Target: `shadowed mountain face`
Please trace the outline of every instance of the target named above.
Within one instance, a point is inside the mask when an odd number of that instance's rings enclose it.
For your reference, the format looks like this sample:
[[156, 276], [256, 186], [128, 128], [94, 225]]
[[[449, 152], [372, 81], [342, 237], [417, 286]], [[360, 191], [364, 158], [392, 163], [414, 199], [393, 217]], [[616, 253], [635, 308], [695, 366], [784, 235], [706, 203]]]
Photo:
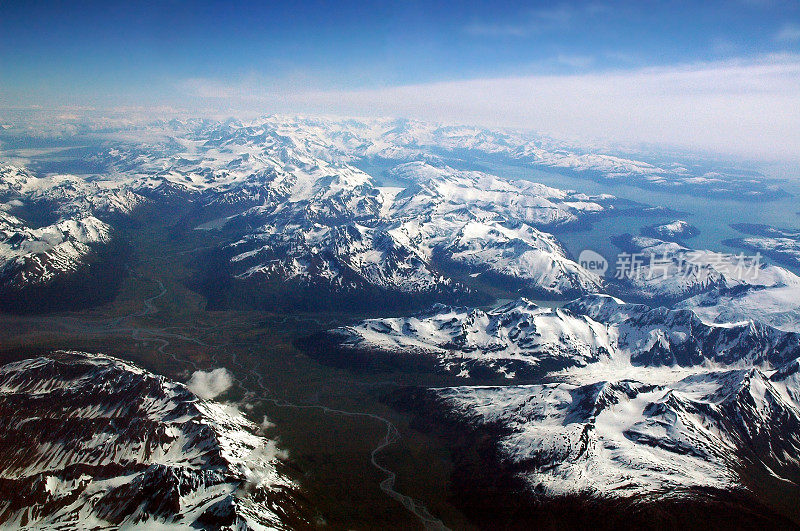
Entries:
[[201, 400], [182, 385], [154, 375], [118, 359], [75, 352], [59, 352], [48, 358], [36, 358], [0, 366], [0, 439], [3, 449], [0, 459], [0, 523], [5, 526], [60, 527], [82, 526], [167, 525], [236, 528], [252, 526], [287, 527], [302, 522], [298, 506], [292, 498], [295, 485], [279, 471], [274, 443], [256, 434], [256, 427], [232, 407]]

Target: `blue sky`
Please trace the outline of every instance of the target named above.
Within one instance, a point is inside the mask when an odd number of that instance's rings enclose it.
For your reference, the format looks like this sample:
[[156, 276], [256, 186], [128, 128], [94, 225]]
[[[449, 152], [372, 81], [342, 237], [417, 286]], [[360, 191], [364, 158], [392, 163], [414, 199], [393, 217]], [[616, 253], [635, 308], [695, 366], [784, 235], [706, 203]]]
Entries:
[[[0, 1], [0, 107], [40, 106], [189, 106], [197, 108], [250, 109], [261, 111], [310, 111], [406, 114], [447, 120], [461, 116], [485, 123], [521, 125], [512, 115], [526, 88], [517, 88], [516, 105], [501, 102], [489, 111], [494, 80], [531, 79], [530, 90], [572, 82], [578, 99], [590, 98], [591, 83], [616, 83], [604, 100], [626, 100], [624, 89], [648, 71], [676, 84], [668, 92], [685, 91], [703, 111], [715, 103], [696, 100], [702, 93], [747, 93], [747, 79], [755, 77], [748, 97], [767, 93], [778, 100], [750, 102], [751, 108], [793, 105], [800, 61], [800, 2], [794, 0], [575, 2], [291, 2], [92, 2]], [[420, 101], [417, 94], [450, 85], [473, 106], [446, 113], [447, 101]], [[541, 120], [534, 127], [570, 133], [586, 129], [577, 118], [571, 125], [539, 113], [523, 120]], [[703, 69], [721, 73], [697, 85], [673, 74]], [[558, 93], [531, 93], [530, 101], [558, 107]], [[651, 77], [637, 87], [659, 86], [665, 79]], [[730, 89], [731, 68], [757, 69], [741, 71]], [[622, 115], [627, 110], [618, 103], [607, 111]], [[355, 104], [365, 94], [373, 96], [368, 106]], [[657, 134], [632, 140], [661, 141]], [[619, 124], [623, 132], [632, 125]], [[779, 72], [768, 70], [778, 64]]]
[[358, 88], [413, 84], [425, 82], [540, 73], [567, 73], [653, 66], [756, 56], [772, 52], [800, 51], [800, 2], [726, 0], [722, 2], [416, 2], [277, 2], [71, 2], [3, 1], [0, 22], [0, 69], [3, 92], [23, 98], [129, 101], [167, 94], [185, 79], [205, 78], [234, 80], [255, 77], [278, 86], [301, 83], [313, 88]]

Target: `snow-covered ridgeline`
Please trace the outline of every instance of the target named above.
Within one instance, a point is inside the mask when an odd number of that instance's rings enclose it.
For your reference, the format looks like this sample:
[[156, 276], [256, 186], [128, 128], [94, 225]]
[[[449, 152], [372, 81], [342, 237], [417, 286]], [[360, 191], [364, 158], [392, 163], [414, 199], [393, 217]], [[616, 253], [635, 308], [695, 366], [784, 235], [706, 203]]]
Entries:
[[133, 191], [130, 186], [129, 179], [92, 176], [81, 176], [62, 174], [38, 176], [24, 168], [4, 164], [0, 169], [0, 199], [4, 204], [2, 210], [25, 205], [41, 205], [51, 211], [50, 216], [62, 219], [78, 218], [92, 215], [113, 213], [129, 214], [144, 201], [143, 197]]
[[[679, 373], [669, 382], [647, 380], [647, 371], [631, 369], [624, 379], [575, 383], [569, 382], [525, 386], [444, 388], [433, 391], [440, 405], [474, 428], [502, 426], [504, 434], [495, 441], [501, 458], [511, 464], [533, 493], [545, 496], [584, 495], [591, 497], [676, 496], [698, 487], [742, 491], [749, 480], [739, 475], [746, 470], [760, 469], [780, 481], [797, 484], [800, 473], [800, 410], [797, 381], [775, 375], [771, 378], [758, 369], [700, 370], [688, 375]], [[587, 368], [582, 370], [584, 377], [589, 377]]]
[[[111, 214], [128, 215], [145, 199], [127, 188], [125, 182], [66, 175], [36, 176], [25, 169], [13, 166], [1, 166], [0, 171], [0, 272], [0, 283], [3, 287], [23, 288], [27, 286], [46, 284], [58, 278], [74, 273], [86, 264], [87, 258], [98, 246], [109, 243], [114, 231], [106, 219]], [[46, 222], [41, 226], [31, 226], [20, 218], [29, 214]]]
[[22, 221], [4, 212], [0, 212], [0, 276], [4, 284], [19, 287], [46, 283], [57, 277], [77, 271], [83, 265], [85, 257], [92, 252], [92, 245], [106, 243], [111, 239], [112, 230], [109, 225], [92, 216], [86, 218], [65, 220], [51, 225], [34, 229], [26, 226]]
[[[197, 143], [205, 141], [223, 151], [228, 140], [241, 143], [248, 140], [289, 150], [302, 150], [328, 162], [350, 162], [366, 159], [405, 161], [421, 160], [436, 162], [448, 156], [461, 157], [466, 153], [495, 157], [533, 166], [591, 173], [612, 180], [623, 178], [639, 186], [667, 188], [672, 191], [700, 192], [728, 197], [769, 198], [781, 194], [780, 190], [749, 175], [747, 179], [737, 179], [735, 175], [725, 175], [712, 171], [699, 171], [681, 163], [664, 163], [659, 165], [611, 154], [605, 149], [594, 146], [580, 146], [539, 134], [508, 130], [495, 130], [472, 126], [444, 125], [404, 119], [346, 119], [277, 115], [241, 122], [210, 123], [199, 121], [174, 121], [162, 126], [165, 133], [191, 138]], [[125, 160], [135, 160], [135, 156], [126, 156]]]
[[704, 322], [689, 310], [672, 310], [624, 303], [611, 297], [598, 295], [581, 298], [562, 308], [543, 308], [524, 299], [487, 311], [438, 305], [411, 317], [369, 319], [355, 325], [333, 330], [330, 336], [341, 349], [365, 352], [392, 352], [426, 356], [443, 369], [466, 378], [489, 374], [509, 378], [527, 378], [542, 371], [596, 364], [604, 366], [686, 367], [719, 365], [727, 367], [778, 367], [800, 356], [800, 335], [775, 329], [753, 321], [719, 324]]
[[558, 294], [597, 291], [601, 285], [600, 279], [567, 258], [564, 250], [551, 235], [534, 228], [534, 224], [554, 224], [567, 223], [608, 208], [613, 201], [611, 197], [593, 198], [529, 183], [521, 185], [476, 172], [461, 172], [448, 168], [435, 168], [422, 163], [409, 163], [393, 170], [412, 184], [398, 193], [360, 181], [357, 189], [346, 189], [331, 193], [327, 182], [323, 193], [315, 193], [305, 199], [255, 207], [227, 221], [229, 226], [257, 226], [232, 248], [240, 250], [232, 258], [234, 264], [241, 264], [241, 276], [261, 274], [312, 281], [324, 278], [333, 283], [362, 282], [390, 289], [412, 292], [446, 288], [453, 281], [436, 272], [431, 263], [435, 252], [447, 260], [475, 270], [518, 281], [531, 290]]
[[645, 236], [624, 235], [616, 239], [624, 251], [633, 255], [632, 260], [636, 260], [636, 267], [629, 270], [623, 269], [617, 282], [618, 289], [624, 298], [630, 297], [655, 301], [677, 302], [703, 293], [722, 292], [733, 289], [741, 291], [750, 287], [760, 288], [800, 287], [800, 277], [784, 268], [770, 264], [753, 256], [727, 254], [706, 250], [690, 249], [678, 243]]

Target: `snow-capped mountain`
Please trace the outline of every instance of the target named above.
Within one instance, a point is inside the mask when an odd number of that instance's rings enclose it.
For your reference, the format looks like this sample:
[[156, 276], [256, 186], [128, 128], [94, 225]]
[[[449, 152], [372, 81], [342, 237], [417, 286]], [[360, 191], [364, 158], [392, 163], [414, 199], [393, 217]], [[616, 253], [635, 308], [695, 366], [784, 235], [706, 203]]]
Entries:
[[776, 368], [800, 356], [800, 335], [793, 332], [785, 332], [752, 320], [721, 323], [704, 322], [692, 310], [670, 309], [662, 307], [653, 308], [645, 305], [625, 303], [613, 297], [599, 295], [583, 297], [567, 304], [565, 309], [601, 322], [615, 330], [616, 346], [633, 365], [646, 366], [681, 366], [685, 367], [712, 364], [740, 367], [763, 366]]
[[427, 292], [451, 288], [453, 284], [451, 279], [431, 271], [424, 256], [420, 255], [415, 248], [398, 241], [393, 233], [357, 223], [344, 225], [330, 226], [315, 224], [308, 227], [297, 227], [294, 231], [278, 230], [244, 238], [232, 247], [237, 252], [231, 260], [234, 266], [242, 272], [237, 275], [241, 278], [265, 277], [287, 280], [298, 280], [310, 284], [322, 282], [342, 290], [355, 290], [371, 286], [399, 292]]
[[[468, 127], [454, 127], [403, 120], [339, 120], [275, 116], [250, 121], [175, 120], [140, 127], [140, 141], [115, 141], [92, 157], [92, 162], [108, 169], [103, 175], [87, 176], [52, 175], [35, 176], [19, 168], [7, 168], [0, 186], [5, 201], [37, 205], [52, 202], [55, 220], [129, 212], [147, 198], [156, 202], [175, 200], [194, 205], [202, 228], [224, 228], [235, 243], [219, 251], [228, 258], [231, 277], [258, 282], [286, 281], [337, 291], [353, 291], [364, 287], [403, 293], [450, 293], [459, 282], [454, 277], [466, 272], [486, 283], [530, 295], [557, 298], [604, 290], [602, 278], [579, 267], [546, 230], [585, 223], [625, 208], [639, 208], [606, 195], [591, 196], [518, 179], [508, 179], [478, 171], [465, 171], [446, 166], [459, 152], [482, 153], [519, 162], [596, 173], [610, 179], [635, 176], [650, 185], [663, 181], [701, 183], [687, 168], [660, 168], [647, 163], [603, 154], [582, 153], [552, 139], [528, 134]], [[686, 286], [668, 286], [682, 299], [715, 282], [714, 278]], [[383, 169], [373, 176], [355, 167], [366, 161], [381, 161]], [[635, 286], [644, 295], [655, 295], [662, 287]]]
[[771, 288], [800, 286], [800, 277], [784, 268], [763, 262], [752, 256], [725, 254], [707, 250], [690, 249], [678, 243], [645, 236], [636, 236], [625, 234], [614, 240], [630, 257], [615, 283], [615, 292], [624, 298], [632, 298], [648, 301], [674, 303], [702, 293], [724, 292], [734, 289], [744, 290], [749, 287]]
[[692, 238], [699, 234], [699, 230], [695, 227], [684, 220], [676, 220], [671, 222], [649, 226], [642, 229], [643, 235], [659, 239], [676, 242]]
[[442, 249], [447, 259], [489, 279], [495, 278], [512, 282], [534, 292], [549, 294], [567, 295], [600, 291], [604, 283], [599, 276], [583, 268], [565, 256], [565, 251], [553, 236], [526, 225], [513, 226], [497, 223], [485, 223], [476, 221], [465, 224]]
[[17, 218], [0, 210], [0, 284], [4, 287], [22, 288], [28, 286], [47, 283], [55, 278], [75, 272], [84, 265], [86, 258], [93, 252], [93, 246], [105, 244], [110, 240], [112, 231], [109, 225], [92, 216], [79, 219], [68, 219], [51, 225], [33, 229]]
[[[114, 227], [110, 214], [128, 214], [144, 201], [195, 205], [192, 221], [204, 229], [222, 229], [231, 245], [217, 249], [227, 261], [225, 273], [233, 283], [211, 281], [202, 285], [228, 286], [244, 280], [248, 290], [285, 281], [306, 289], [323, 289], [340, 297], [366, 289], [455, 303], [454, 292], [471, 292], [464, 286], [477, 283], [529, 296], [563, 298], [608, 290], [603, 278], [578, 266], [550, 232], [568, 226], [577, 226], [626, 209], [645, 209], [603, 194], [592, 196], [483, 172], [455, 169], [446, 163], [459, 160], [458, 153], [482, 153], [520, 162], [596, 173], [606, 178], [635, 177], [650, 186], [663, 181], [698, 186], [707, 181], [721, 188], [719, 176], [694, 176], [688, 168], [661, 168], [645, 162], [577, 150], [555, 140], [523, 133], [468, 127], [448, 127], [406, 120], [342, 120], [273, 116], [247, 122], [195, 120], [162, 122], [139, 127], [138, 141], [111, 141], [91, 159], [108, 170], [99, 176], [35, 175], [25, 169], [7, 166], [0, 169], [0, 194], [4, 211], [25, 223], [33, 209], [47, 211], [46, 224], [95, 217]], [[686, 269], [688, 249], [677, 244], [637, 236], [627, 244], [638, 253], [677, 253], [666, 279], [644, 267], [642, 277], [615, 284], [613, 293], [626, 297], [674, 302], [700, 294], [744, 285], [709, 257], [689, 266], [690, 275], [672, 274]], [[691, 229], [681, 221], [653, 228], [671, 239], [690, 236]], [[791, 285], [788, 279], [776, 278], [758, 285]], [[364, 172], [359, 165], [378, 161], [378, 171]], [[52, 277], [64, 268], [52, 267]]]
[[790, 285], [788, 286], [762, 287], [757, 286], [744, 290], [736, 290], [728, 292], [711, 292], [698, 295], [680, 302], [675, 307], [689, 309], [706, 321], [725, 323], [751, 319], [781, 330], [800, 333], [800, 286]]
[[733, 224], [732, 227], [751, 236], [729, 240], [727, 243], [764, 254], [796, 267], [800, 264], [800, 230], [784, 229], [764, 225], [744, 224]]
[[224, 205], [224, 218], [204, 224], [239, 234], [239, 241], [223, 252], [229, 253], [234, 276], [327, 285], [337, 289], [354, 289], [364, 285], [404, 292], [450, 291], [454, 281], [433, 264], [434, 254], [479, 273], [489, 272], [503, 279], [511, 279], [527, 289], [558, 295], [599, 290], [600, 279], [573, 263], [553, 237], [537, 229], [579, 223], [617, 209], [618, 201], [609, 195], [589, 196], [524, 181], [513, 181], [479, 172], [459, 171], [446, 166], [415, 162], [398, 165], [388, 173], [392, 181], [404, 183], [404, 187], [384, 187], [369, 175], [349, 164], [355, 155], [346, 153], [317, 127], [293, 127], [275, 120], [254, 125], [230, 124], [191, 128], [148, 151], [110, 149], [108, 163], [132, 179], [129, 186], [139, 194], [150, 197], [179, 195], [203, 205], [210, 212]]
[[326, 160], [353, 161], [357, 159], [373, 159], [403, 162], [421, 160], [430, 162], [441, 161], [445, 156], [459, 158], [468, 153], [472, 159], [492, 158], [539, 167], [579, 172], [605, 180], [624, 180], [640, 187], [752, 199], [768, 199], [784, 194], [781, 190], [752, 176], [742, 179], [712, 171], [701, 171], [676, 163], [661, 165], [600, 152], [588, 152], [585, 148], [539, 134], [507, 130], [493, 130], [479, 127], [444, 125], [404, 119], [335, 119], [289, 116], [268, 116], [248, 122], [227, 122], [216, 130], [220, 138], [249, 135], [269, 140], [277, 136], [291, 139], [295, 145], [303, 144], [313, 155]]
[[[116, 145], [97, 156], [110, 170], [103, 176], [35, 175], [21, 168], [5, 167], [1, 176], [4, 210], [22, 221], [35, 209], [43, 210], [54, 223], [98, 217], [106, 222], [109, 214], [129, 214], [147, 198], [157, 203], [177, 200], [198, 206], [198, 215], [207, 217], [201, 228], [224, 228], [237, 242], [219, 251], [228, 256], [232, 277], [257, 281], [287, 281], [344, 292], [369, 288], [412, 294], [443, 294], [469, 291], [445, 270], [456, 266], [491, 283], [506, 283], [529, 294], [563, 295], [599, 291], [602, 281], [570, 260], [558, 242], [540, 228], [567, 225], [585, 221], [619, 208], [612, 195], [589, 196], [527, 182], [418, 162], [398, 165], [390, 173], [393, 180], [405, 183], [405, 188], [381, 186], [373, 177], [349, 164], [355, 155], [338, 151], [336, 140], [312, 127], [298, 129], [274, 120], [255, 125], [205, 122], [169, 124], [149, 143]], [[70, 267], [53, 267], [49, 277], [56, 277], [61, 270], [75, 270], [85, 252], [73, 252]], [[15, 238], [36, 239], [26, 234]]]
[[255, 207], [228, 220], [228, 227], [255, 227], [230, 249], [235, 251], [231, 259], [239, 276], [267, 275], [285, 279], [324, 280], [352, 290], [360, 283], [405, 292], [423, 292], [452, 289], [453, 281], [438, 271], [432, 263], [436, 257], [457, 264], [477, 273], [489, 273], [518, 282], [529, 290], [558, 294], [597, 291], [601, 284], [600, 279], [567, 258], [564, 250], [551, 235], [534, 228], [531, 224], [549, 225], [573, 222], [586, 213], [594, 214], [613, 207], [611, 197], [592, 198], [530, 183], [519, 185], [479, 172], [460, 172], [447, 167], [437, 168], [421, 163], [411, 163], [394, 168], [393, 173], [411, 184], [399, 193], [379, 187], [364, 173], [355, 182], [339, 178], [318, 180], [304, 190], [292, 189], [289, 201]]
[[589, 196], [571, 191], [561, 190], [530, 181], [505, 179], [479, 171], [460, 171], [444, 165], [435, 166], [424, 162], [413, 162], [396, 166], [388, 173], [393, 179], [411, 184], [396, 199], [392, 209], [395, 216], [404, 217], [426, 215], [442, 216], [468, 207], [476, 212], [476, 217], [488, 219], [497, 217], [539, 227], [552, 227], [574, 223], [592, 214], [597, 214], [616, 208], [616, 199], [610, 195]]
[[522, 300], [487, 311], [438, 306], [410, 318], [369, 319], [354, 326], [333, 330], [328, 337], [344, 356], [354, 350], [364, 356], [401, 355], [413, 363], [421, 357], [435, 360], [435, 365], [467, 379], [502, 377], [510, 379], [546, 374], [545, 383], [491, 387], [470, 385], [426, 390], [420, 408], [482, 433], [481, 441], [491, 440], [501, 458], [497, 466], [523, 480], [533, 497], [582, 496], [601, 499], [691, 495], [692, 488], [745, 493], [753, 475], [764, 474], [800, 488], [800, 391], [798, 375], [800, 336], [751, 322], [716, 324], [702, 322], [693, 312], [628, 304], [608, 296], [585, 296], [560, 309], [542, 308]]
[[489, 426], [503, 434], [495, 442], [505, 465], [510, 466], [536, 496], [584, 495], [590, 497], [679, 496], [697, 487], [743, 492], [750, 479], [742, 476], [755, 468], [789, 484], [799, 485], [800, 419], [796, 382], [769, 378], [759, 369], [709, 370], [688, 375], [666, 373], [666, 381], [631, 370], [629, 378], [588, 383], [568, 382], [525, 386], [444, 388], [432, 391], [440, 407], [474, 429]]
[[280, 471], [275, 444], [257, 433], [257, 425], [243, 417], [234, 407], [196, 398], [185, 386], [147, 372], [121, 360], [106, 356], [62, 351], [49, 357], [24, 360], [0, 367], [0, 436], [4, 450], [0, 456], [0, 525], [7, 527], [54, 528], [116, 528], [137, 525], [148, 528], [212, 527], [222, 529], [287, 528], [304, 522], [291, 495], [297, 487]]
[[333, 330], [330, 334], [335, 345], [345, 351], [400, 353], [409, 357], [427, 357], [441, 369], [465, 378], [499, 376], [509, 379], [529, 377], [546, 369], [553, 370], [575, 365], [583, 366], [610, 356], [615, 346], [615, 339], [608, 327], [589, 318], [558, 309], [542, 308], [524, 299], [487, 311], [436, 305], [429, 310], [406, 318], [388, 318], [370, 319], [353, 326]]
[[612, 297], [596, 295], [583, 297], [560, 308], [543, 308], [523, 299], [487, 311], [439, 305], [410, 317], [369, 319], [355, 325], [332, 330], [329, 335], [332, 344], [343, 352], [401, 354], [411, 359], [423, 357], [442, 370], [467, 378], [487, 378], [526, 379], [544, 372], [602, 362], [645, 367], [687, 367], [720, 364], [730, 367], [768, 366], [778, 367], [800, 356], [800, 334], [782, 331], [753, 321], [718, 324], [704, 322], [689, 310], [673, 310], [626, 303]]
[[0, 290], [21, 290], [34, 286], [41, 286], [69, 276], [86, 267], [101, 249], [112, 240], [114, 233], [111, 220], [116, 216], [127, 216], [145, 200], [119, 182], [68, 175], [37, 176], [25, 169], [13, 166], [1, 166], [0, 171], [0, 273]]
[[129, 214], [144, 201], [143, 197], [125, 186], [125, 182], [117, 179], [80, 176], [61, 174], [42, 176], [37, 176], [26, 169], [14, 166], [0, 166], [0, 201], [5, 202], [4, 210], [27, 207], [37, 207], [47, 209], [49, 216], [60, 219], [68, 219], [93, 215], [118, 214]]
[[[609, 289], [624, 298], [671, 303], [677, 308], [690, 309], [706, 321], [725, 323], [752, 319], [784, 331], [800, 332], [800, 307], [797, 303], [800, 292], [800, 277], [783, 267], [771, 264], [758, 255], [730, 254], [690, 249], [677, 242], [687, 236], [676, 237], [669, 241], [646, 236], [623, 235], [615, 240], [625, 252], [631, 253], [630, 262], [638, 261], [638, 269], [626, 271], [622, 278], [613, 280]], [[752, 246], [753, 250], [767, 254], [767, 248]], [[681, 228], [673, 223], [661, 227]], [[651, 227], [652, 231], [657, 231], [658, 227]]]

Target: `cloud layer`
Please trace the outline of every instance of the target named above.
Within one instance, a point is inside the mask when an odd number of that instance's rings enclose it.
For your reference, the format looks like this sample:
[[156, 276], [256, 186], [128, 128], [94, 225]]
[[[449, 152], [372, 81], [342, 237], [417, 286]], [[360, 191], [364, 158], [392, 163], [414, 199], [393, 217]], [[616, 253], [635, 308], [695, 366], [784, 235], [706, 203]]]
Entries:
[[446, 122], [518, 127], [553, 133], [626, 142], [657, 143], [765, 159], [800, 160], [800, 55], [782, 55], [746, 60], [570, 75], [544, 75], [464, 80], [363, 90], [325, 91], [264, 91], [256, 81], [234, 84], [205, 80], [188, 80], [182, 87], [195, 97], [232, 109], [262, 112], [303, 112], [399, 116]]

